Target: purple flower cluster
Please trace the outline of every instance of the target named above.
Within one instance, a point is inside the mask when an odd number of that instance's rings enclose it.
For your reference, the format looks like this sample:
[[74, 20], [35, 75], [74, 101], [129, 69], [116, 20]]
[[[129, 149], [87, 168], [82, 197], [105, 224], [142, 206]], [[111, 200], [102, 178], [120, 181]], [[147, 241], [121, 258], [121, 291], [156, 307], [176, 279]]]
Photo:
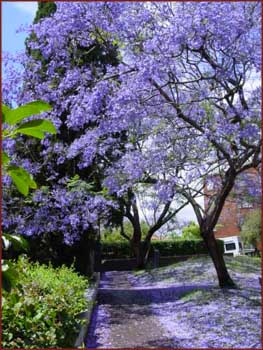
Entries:
[[[31, 50], [40, 54], [41, 60], [33, 55], [20, 55], [17, 60], [24, 68], [17, 71], [11, 66], [6, 71], [6, 81], [3, 87], [4, 101], [20, 104], [35, 99], [42, 99], [50, 103], [53, 108], [46, 116], [52, 120], [58, 129], [57, 141], [47, 139], [42, 142], [41, 158], [42, 166], [35, 165], [35, 173], [48, 175], [49, 194], [44, 194], [38, 207], [31, 211], [35, 221], [33, 231], [37, 233], [44, 229], [71, 232], [69, 240], [74, 239], [79, 229], [85, 229], [104, 213], [106, 203], [102, 197], [99, 206], [93, 207], [94, 198], [85, 193], [67, 192], [65, 188], [66, 179], [79, 171], [85, 182], [94, 169], [99, 170], [110, 193], [122, 196], [132, 187], [135, 191], [137, 185], [151, 179], [155, 194], [163, 203], [173, 199], [175, 192], [191, 191], [192, 182], [201, 182], [211, 172], [223, 173], [230, 167], [238, 172], [254, 157], [258, 161], [260, 153], [260, 109], [261, 93], [259, 87], [251, 87], [250, 80], [258, 80], [261, 67], [261, 3], [241, 2], [202, 3], [186, 2], [145, 4], [141, 3], [59, 2], [55, 13], [29, 28], [36, 38], [28, 43]], [[102, 48], [102, 56], [108, 54], [114, 45], [118, 54], [119, 65], [113, 65], [89, 61], [90, 56], [98, 42]], [[5, 147], [11, 152], [15, 152], [10, 141]], [[33, 167], [28, 158], [24, 160], [29, 170]], [[11, 58], [4, 56], [4, 64], [11, 64]], [[45, 225], [41, 225], [47, 216], [50, 221]]]
[[[6, 194], [3, 209], [3, 225], [5, 230], [12, 229], [15, 233], [29, 236], [34, 235], [40, 235], [44, 233], [53, 233], [55, 232], [63, 234], [65, 243], [70, 244], [79, 238], [80, 233], [88, 231], [91, 225], [94, 228], [98, 227], [99, 221], [103, 221], [103, 218], [107, 218], [107, 213], [110, 207], [115, 204], [105, 200], [102, 196], [93, 196], [82, 191], [67, 190], [57, 186], [50, 190], [44, 187], [35, 191], [30, 200], [27, 200], [27, 205], [21, 205], [21, 199], [17, 198], [8, 199], [8, 193]], [[11, 210], [10, 205], [16, 203], [17, 206]]]

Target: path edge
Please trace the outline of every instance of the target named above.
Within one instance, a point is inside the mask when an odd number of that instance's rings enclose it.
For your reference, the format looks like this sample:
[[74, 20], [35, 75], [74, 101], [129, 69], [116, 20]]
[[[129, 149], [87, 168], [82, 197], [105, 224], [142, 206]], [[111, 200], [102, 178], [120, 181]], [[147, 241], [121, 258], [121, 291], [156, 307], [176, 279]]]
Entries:
[[[85, 323], [80, 327], [80, 330], [77, 338], [74, 344], [74, 348], [83, 348], [83, 344], [85, 343], [85, 339], [87, 335], [93, 311], [96, 304], [96, 302], [100, 280], [100, 272], [96, 272], [94, 275], [95, 279], [94, 285], [86, 290], [85, 295], [87, 299], [87, 302], [91, 303], [92, 306], [87, 310], [83, 312], [79, 315], [79, 318], [84, 319], [85, 319]], [[92, 291], [90, 294], [90, 289], [92, 289]]]

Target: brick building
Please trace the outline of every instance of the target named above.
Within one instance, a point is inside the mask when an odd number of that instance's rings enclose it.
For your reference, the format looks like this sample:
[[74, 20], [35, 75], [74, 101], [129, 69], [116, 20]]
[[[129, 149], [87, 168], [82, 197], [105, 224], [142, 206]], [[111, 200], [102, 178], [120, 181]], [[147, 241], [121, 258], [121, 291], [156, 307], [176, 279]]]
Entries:
[[[228, 197], [226, 201], [214, 231], [216, 238], [224, 240], [225, 244], [225, 253], [228, 253], [236, 255], [241, 253], [243, 246], [240, 236], [241, 227], [247, 214], [252, 211], [261, 207], [261, 176], [259, 170], [251, 168], [239, 176], [236, 181], [234, 188]], [[216, 187], [219, 186], [219, 177], [215, 175], [209, 177], [206, 182], [205, 189], [205, 196], [204, 203], [206, 209], [215, 191]]]

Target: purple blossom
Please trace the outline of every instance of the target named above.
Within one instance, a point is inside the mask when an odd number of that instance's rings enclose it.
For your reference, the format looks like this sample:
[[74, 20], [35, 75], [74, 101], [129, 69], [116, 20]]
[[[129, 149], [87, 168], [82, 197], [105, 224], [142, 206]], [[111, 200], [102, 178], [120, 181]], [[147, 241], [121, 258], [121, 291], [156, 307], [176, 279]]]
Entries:
[[[32, 212], [33, 219], [21, 224], [22, 230], [30, 233], [29, 224], [34, 225], [38, 234], [46, 230], [57, 230], [64, 233], [67, 243], [76, 238], [78, 229], [84, 230], [90, 225], [96, 225], [97, 217], [103, 216], [113, 203], [98, 196], [94, 207], [94, 195], [83, 189], [80, 194], [67, 188], [67, 179], [78, 171], [86, 182], [90, 181], [90, 173], [93, 167], [98, 170], [109, 193], [120, 197], [146, 180], [153, 179], [151, 188], [156, 196], [164, 203], [173, 199], [176, 190], [189, 189], [194, 182], [202, 182], [205, 175], [216, 170], [223, 174], [229, 166], [238, 171], [245, 165], [251, 150], [255, 150], [254, 155], [259, 157], [261, 92], [259, 87], [249, 89], [250, 75], [258, 79], [261, 66], [261, 4], [248, 2], [197, 3], [193, 2], [161, 3], [146, 4], [142, 3], [58, 2], [56, 13], [29, 28], [35, 33], [36, 41], [30, 43], [32, 49], [37, 49], [46, 61], [45, 66], [31, 55], [21, 54], [16, 57], [4, 55], [3, 60], [6, 76], [2, 89], [4, 103], [20, 104], [37, 99], [42, 99], [52, 104], [52, 111], [44, 115], [54, 122], [58, 130], [57, 140], [47, 138], [41, 142], [40, 159], [34, 162], [23, 156], [25, 166], [43, 180], [41, 174], [46, 174], [46, 183], [49, 193], [37, 193], [33, 199], [37, 205]], [[117, 66], [95, 64], [79, 57], [79, 46], [87, 55], [96, 43], [96, 36], [102, 36], [104, 44], [103, 48], [105, 55], [116, 41], [120, 47], [116, 48], [120, 62]], [[21, 219], [15, 218], [11, 203], [6, 199], [12, 227]], [[8, 140], [3, 146], [11, 156], [17, 151], [12, 141]], [[42, 224], [47, 217], [49, 222]]]

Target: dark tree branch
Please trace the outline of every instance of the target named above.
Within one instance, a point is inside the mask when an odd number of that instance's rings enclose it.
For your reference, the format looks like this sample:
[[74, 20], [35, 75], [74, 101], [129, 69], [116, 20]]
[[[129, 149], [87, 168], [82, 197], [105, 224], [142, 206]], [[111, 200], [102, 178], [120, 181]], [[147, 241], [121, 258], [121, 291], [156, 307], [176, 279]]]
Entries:
[[[181, 109], [169, 96], [157, 83], [157, 82], [152, 79], [150, 79], [150, 81], [156, 88], [169, 104], [176, 110], [177, 114], [177, 116], [192, 126], [197, 130], [204, 134], [205, 130], [196, 122], [184, 114]], [[228, 162], [230, 167], [234, 168], [234, 165], [232, 160], [230, 156], [220, 144], [216, 141], [212, 139], [213, 140], [209, 140], [215, 147], [217, 149], [224, 155]]]
[[121, 226], [121, 231], [120, 232], [121, 236], [122, 236], [129, 241], [130, 241], [130, 237], [125, 233], [123, 224], [123, 220], [122, 219]]

